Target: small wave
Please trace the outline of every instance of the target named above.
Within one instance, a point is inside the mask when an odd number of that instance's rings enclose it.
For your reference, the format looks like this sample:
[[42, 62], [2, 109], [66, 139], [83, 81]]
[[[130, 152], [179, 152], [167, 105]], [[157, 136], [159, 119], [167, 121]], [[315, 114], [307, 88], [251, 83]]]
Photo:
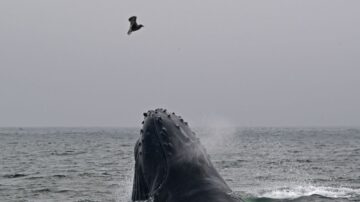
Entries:
[[56, 193], [62, 193], [73, 192], [70, 190], [60, 190], [56, 191]]
[[45, 188], [41, 189], [33, 190], [34, 193], [64, 193], [71, 192], [71, 190], [64, 190], [66, 189], [62, 190], [59, 190], [47, 188]]
[[360, 195], [360, 189], [355, 189], [343, 187], [335, 188], [333, 187], [315, 186], [310, 185], [308, 186], [286, 187], [278, 188], [274, 190], [267, 191], [263, 191], [258, 197], [264, 198], [281, 199], [294, 199], [306, 196], [312, 196], [317, 195], [329, 198], [350, 198], [355, 196]]
[[15, 173], [17, 174], [7, 174], [2, 176], [5, 178], [16, 178], [28, 176], [25, 174]]
[[78, 176], [83, 177], [89, 177], [98, 176], [94, 173], [89, 173], [86, 172], [78, 174]]
[[56, 151], [51, 153], [51, 155], [60, 156], [67, 156], [71, 155], [75, 156], [76, 155], [84, 154], [87, 152], [83, 151], [81, 151], [75, 152], [77, 151], [68, 150], [70, 151], [58, 152]]
[[44, 193], [51, 192], [51, 189], [47, 188], [43, 188], [43, 189], [34, 190], [35, 193]]
[[[325, 197], [317, 195], [312, 195], [310, 196], [304, 196], [294, 199], [282, 199], [264, 198], [266, 197], [258, 198], [244, 198], [243, 201], [246, 202], [320, 202], [335, 201], [331, 198]], [[343, 200], [341, 201], [343, 202]]]
[[55, 175], [47, 176], [29, 176], [25, 179], [30, 180], [37, 180], [44, 179], [55, 178], [62, 179], [60, 178], [64, 178], [68, 177], [66, 175], [56, 174]]
[[50, 177], [59, 178], [65, 178], [66, 176], [67, 175], [56, 174], [58, 175], [53, 175]]

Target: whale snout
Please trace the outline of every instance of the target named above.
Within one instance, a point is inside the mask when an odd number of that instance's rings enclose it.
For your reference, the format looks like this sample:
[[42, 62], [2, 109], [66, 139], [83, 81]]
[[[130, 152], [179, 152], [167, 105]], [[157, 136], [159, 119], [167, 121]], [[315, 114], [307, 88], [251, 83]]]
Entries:
[[143, 125], [142, 132], [145, 137], [150, 135], [158, 140], [161, 144], [165, 150], [177, 150], [191, 143], [199, 142], [195, 135], [189, 127], [187, 122], [184, 121], [182, 117], [178, 116], [174, 113], [170, 113], [165, 109], [157, 109], [155, 110], [151, 110], [144, 113], [144, 120]]

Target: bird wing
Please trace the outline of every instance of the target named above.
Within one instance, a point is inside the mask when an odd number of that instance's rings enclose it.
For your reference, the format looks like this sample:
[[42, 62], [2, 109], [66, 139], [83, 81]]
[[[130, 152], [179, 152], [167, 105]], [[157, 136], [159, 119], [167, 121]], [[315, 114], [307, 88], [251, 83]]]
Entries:
[[129, 21], [131, 25], [136, 24], [136, 20], [138, 18], [135, 16], [133, 16], [129, 18]]

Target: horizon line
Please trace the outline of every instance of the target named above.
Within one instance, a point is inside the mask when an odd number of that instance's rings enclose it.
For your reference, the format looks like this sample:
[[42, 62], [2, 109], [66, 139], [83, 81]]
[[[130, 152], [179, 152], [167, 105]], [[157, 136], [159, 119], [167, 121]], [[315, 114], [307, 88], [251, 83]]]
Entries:
[[[360, 125], [357, 126], [353, 125], [282, 125], [284, 126], [278, 125], [255, 125], [251, 126], [245, 125], [241, 125], [235, 126], [237, 125], [229, 126], [219, 126], [213, 125], [215, 126], [207, 125], [190, 125], [190, 127], [195, 128], [209, 128], [213, 127], [224, 128], [360, 128]], [[58, 126], [54, 125], [46, 126], [38, 126], [35, 125], [31, 126], [0, 126], [0, 128], [139, 128], [143, 127], [141, 125], [137, 126], [114, 126], [110, 125], [106, 126], [98, 126], [94, 125], [90, 126], [83, 126], [79, 125], [75, 126]]]

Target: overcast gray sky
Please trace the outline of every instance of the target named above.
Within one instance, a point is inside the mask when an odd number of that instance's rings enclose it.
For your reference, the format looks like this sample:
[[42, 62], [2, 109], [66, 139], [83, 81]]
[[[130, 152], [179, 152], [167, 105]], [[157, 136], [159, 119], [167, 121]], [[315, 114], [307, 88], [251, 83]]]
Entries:
[[[264, 1], [218, 0], [184, 0], [180, 1], [166, 0], [139, 1], [111, 0], [36, 0], [26, 1], [0, 0], [0, 126], [139, 126], [142, 119], [142, 112], [157, 107], [163, 107], [180, 114], [193, 125], [222, 123], [241, 126], [360, 126], [360, 0], [268, 0]], [[130, 36], [126, 34], [129, 25], [128, 18], [137, 14], [139, 23], [144, 24], [144, 28]]]

